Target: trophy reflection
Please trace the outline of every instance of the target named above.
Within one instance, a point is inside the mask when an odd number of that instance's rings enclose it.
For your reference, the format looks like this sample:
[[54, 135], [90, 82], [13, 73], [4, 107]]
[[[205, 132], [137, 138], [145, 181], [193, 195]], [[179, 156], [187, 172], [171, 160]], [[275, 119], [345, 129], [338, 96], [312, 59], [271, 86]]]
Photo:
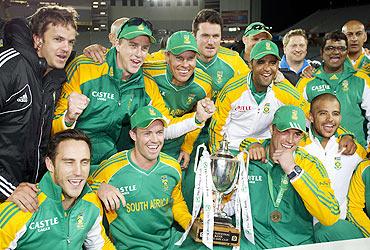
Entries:
[[215, 224], [221, 224], [228, 225], [232, 226], [232, 219], [223, 212], [222, 207], [222, 202], [225, 196], [231, 193], [235, 190], [238, 178], [239, 169], [240, 165], [239, 160], [234, 157], [231, 153], [228, 148], [228, 142], [225, 137], [220, 143], [220, 149], [214, 154], [210, 156], [211, 162], [211, 172], [213, 184], [213, 188], [215, 195], [215, 202], [214, 206], [215, 210], [214, 215], [214, 220]]
[[[202, 204], [203, 206], [203, 213], [200, 217], [195, 219], [194, 224], [191, 230], [190, 234], [196, 242], [202, 242], [209, 247], [214, 244], [230, 246], [239, 246], [240, 242], [240, 229], [235, 228], [232, 223], [232, 219], [223, 211], [222, 206], [223, 199], [228, 195], [230, 196], [236, 191], [239, 180], [240, 167], [244, 164], [243, 157], [235, 158], [228, 148], [228, 142], [225, 136], [220, 143], [220, 149], [215, 153], [210, 155], [204, 145], [200, 145], [197, 149], [197, 156], [202, 146], [203, 148], [202, 156], [199, 161], [195, 163], [196, 181], [194, 192], [193, 217], [197, 215]], [[203, 204], [201, 202], [203, 196]]]

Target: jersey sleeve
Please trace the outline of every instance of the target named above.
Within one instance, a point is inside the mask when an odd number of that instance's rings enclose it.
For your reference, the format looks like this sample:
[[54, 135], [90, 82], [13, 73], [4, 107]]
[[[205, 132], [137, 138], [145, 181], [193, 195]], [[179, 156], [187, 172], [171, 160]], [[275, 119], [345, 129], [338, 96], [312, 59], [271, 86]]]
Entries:
[[273, 90], [276, 96], [280, 101], [286, 105], [293, 105], [298, 107], [302, 109], [308, 119], [309, 115], [310, 109], [310, 104], [297, 89], [286, 80], [283, 80], [285, 81], [273, 85]]
[[[180, 180], [174, 188], [171, 197], [172, 197], [174, 202], [173, 203], [172, 210], [174, 218], [174, 220], [178, 222], [181, 227], [185, 230], [186, 230], [190, 223], [192, 219], [192, 217], [189, 211], [186, 203], [183, 197], [181, 185], [181, 178]], [[181, 174], [181, 170], [179, 165], [178, 170]]]
[[176, 138], [189, 132], [195, 129], [200, 128], [204, 126], [204, 124], [197, 124], [195, 120], [195, 112], [189, 113], [184, 115], [180, 117], [175, 117], [171, 116], [169, 111], [165, 104], [164, 100], [160, 93], [158, 86], [155, 82], [147, 73], [144, 77], [145, 88], [147, 93], [151, 100], [151, 105], [156, 108], [168, 119], [169, 123], [168, 127], [165, 130], [165, 139], [171, 139]]
[[103, 213], [103, 209], [100, 201], [96, 194], [92, 193], [91, 193], [87, 195], [90, 202], [92, 202], [99, 211], [99, 213], [95, 220], [95, 222], [87, 234], [85, 239], [84, 244], [85, 249], [89, 250], [93, 250], [98, 249], [107, 250], [116, 249], [111, 241], [107, 236], [104, 227], [102, 223]]
[[368, 160], [360, 163], [357, 169], [351, 179], [348, 195], [348, 205], [347, 216], [348, 220], [357, 226], [362, 232], [366, 237], [370, 237], [370, 220], [364, 210], [366, 202], [365, 194], [366, 186], [364, 179], [370, 177], [369, 171], [370, 161]]
[[26, 233], [27, 228], [26, 224], [31, 218], [33, 214], [29, 212], [24, 212], [19, 209], [15, 203], [9, 202], [5, 202], [0, 205], [0, 249], [17, 249], [17, 243], [22, 236]]
[[295, 160], [296, 164], [302, 168], [303, 170], [299, 177], [291, 181], [291, 183], [303, 201], [306, 208], [312, 216], [316, 217], [320, 223], [326, 226], [333, 225], [339, 218], [340, 212], [338, 203], [334, 195], [334, 192], [330, 185], [330, 181], [325, 168], [317, 158], [301, 150], [296, 150]]
[[52, 126], [52, 133], [54, 134], [58, 132], [63, 131], [69, 128], [74, 128], [72, 127], [67, 127], [65, 123], [65, 114], [68, 109], [68, 99], [69, 95], [73, 92], [82, 93], [80, 86], [81, 83], [80, 78], [81, 78], [80, 74], [82, 73], [79, 66], [74, 63], [79, 58], [75, 58], [71, 63], [66, 69], [67, 77], [67, 82], [63, 84], [61, 95], [56, 106]]

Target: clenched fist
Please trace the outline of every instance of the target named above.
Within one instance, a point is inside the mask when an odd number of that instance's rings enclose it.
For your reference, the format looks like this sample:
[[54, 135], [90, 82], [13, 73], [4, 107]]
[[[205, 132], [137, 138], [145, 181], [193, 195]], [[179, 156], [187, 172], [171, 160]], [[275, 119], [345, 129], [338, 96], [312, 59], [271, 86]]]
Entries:
[[65, 116], [65, 122], [68, 123], [73, 124], [86, 108], [88, 106], [89, 102], [90, 101], [88, 97], [82, 94], [80, 94], [76, 92], [73, 92], [69, 95], [68, 100], [68, 109]]

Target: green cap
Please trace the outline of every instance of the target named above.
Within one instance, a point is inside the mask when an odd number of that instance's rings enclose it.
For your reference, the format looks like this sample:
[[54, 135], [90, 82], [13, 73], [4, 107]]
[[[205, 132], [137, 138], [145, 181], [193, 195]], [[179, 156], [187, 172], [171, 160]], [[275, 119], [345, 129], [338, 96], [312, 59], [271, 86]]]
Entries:
[[305, 115], [302, 109], [296, 106], [292, 105], [284, 105], [286, 106], [282, 106], [275, 112], [272, 124], [276, 125], [276, 126], [279, 131], [284, 131], [293, 128], [293, 129], [297, 129], [305, 133], [306, 131], [306, 122]]
[[197, 47], [197, 43], [195, 38], [192, 33], [185, 31], [177, 31], [171, 35], [167, 41], [167, 43], [166, 50], [170, 52], [175, 55], [178, 55], [186, 51], [193, 51], [199, 54]]
[[167, 127], [168, 123], [167, 118], [163, 116], [159, 110], [152, 106], [145, 106], [140, 108], [131, 116], [130, 121], [131, 125], [131, 129], [138, 128], [146, 128], [152, 124], [155, 120], [160, 120], [162, 121], [164, 126]]
[[150, 40], [151, 43], [155, 43], [156, 41], [157, 40], [153, 37], [152, 32], [148, 26], [143, 23], [143, 22], [137, 25], [132, 24], [128, 24], [126, 21], [121, 28], [118, 34], [118, 39], [122, 39], [123, 38], [129, 40], [133, 39], [139, 36], [148, 36]]
[[247, 26], [247, 28], [246, 28], [243, 36], [253, 36], [259, 34], [263, 32], [267, 34], [269, 37], [269, 39], [272, 39], [272, 35], [267, 31], [271, 29], [271, 28], [264, 25], [263, 23], [259, 22], [254, 22]]
[[257, 59], [257, 60], [267, 55], [272, 55], [276, 56], [279, 60], [281, 59], [279, 55], [279, 50], [276, 44], [273, 42], [269, 40], [262, 40], [254, 45], [251, 51], [250, 56], [250, 60]]

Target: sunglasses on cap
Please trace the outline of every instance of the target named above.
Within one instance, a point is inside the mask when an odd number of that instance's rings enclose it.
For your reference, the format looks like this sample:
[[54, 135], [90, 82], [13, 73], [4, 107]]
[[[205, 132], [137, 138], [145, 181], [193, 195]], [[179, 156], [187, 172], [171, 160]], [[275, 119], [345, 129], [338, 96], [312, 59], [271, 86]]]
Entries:
[[267, 26], [259, 24], [256, 24], [250, 27], [246, 30], [245, 29], [245, 33], [246, 33], [252, 30], [264, 30], [268, 31], [272, 29], [272, 27]]
[[153, 32], [153, 26], [151, 22], [139, 17], [132, 17], [123, 24], [120, 29], [118, 33], [117, 32], [117, 37], [119, 37], [119, 36], [122, 31], [124, 27], [129, 26], [140, 26], [138, 25], [143, 24], [147, 27]]

